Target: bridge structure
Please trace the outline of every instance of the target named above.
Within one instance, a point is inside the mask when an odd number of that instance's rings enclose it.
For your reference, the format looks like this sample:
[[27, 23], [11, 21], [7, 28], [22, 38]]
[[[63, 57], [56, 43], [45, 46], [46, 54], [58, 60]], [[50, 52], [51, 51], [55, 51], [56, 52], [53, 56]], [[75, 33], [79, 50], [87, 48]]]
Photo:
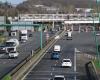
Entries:
[[73, 25], [78, 25], [79, 26], [79, 30], [81, 26], [79, 25], [84, 24], [84, 25], [87, 24], [93, 25], [93, 23], [97, 24], [97, 26], [100, 22], [99, 14], [97, 13], [83, 13], [81, 14], [21, 14], [17, 17], [19, 17], [19, 21], [25, 21], [40, 22], [51, 22], [52, 24], [52, 28], [56, 27], [55, 26], [55, 23], [58, 22], [59, 22], [64, 25], [65, 25], [65, 28], [63, 29], [66, 29], [66, 24], [68, 28], [69, 26], [73, 31]]
[[90, 23], [94, 23], [92, 22], [96, 23], [99, 23], [99, 15], [96, 13], [90, 13], [86, 14], [21, 14], [18, 16], [20, 21], [27, 21], [40, 22], [62, 22], [66, 24], [74, 24], [85, 23], [83, 24]]

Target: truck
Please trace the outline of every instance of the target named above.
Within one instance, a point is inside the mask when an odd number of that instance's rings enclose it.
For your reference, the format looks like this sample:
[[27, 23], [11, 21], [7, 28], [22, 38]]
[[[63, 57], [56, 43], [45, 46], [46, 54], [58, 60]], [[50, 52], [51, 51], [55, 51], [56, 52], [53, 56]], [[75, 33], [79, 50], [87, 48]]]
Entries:
[[10, 32], [11, 37], [12, 36], [16, 36], [17, 35], [17, 31], [13, 30]]
[[6, 53], [8, 53], [12, 51], [16, 51], [16, 50], [19, 45], [19, 41], [16, 39], [10, 39], [6, 41], [5, 44], [5, 49]]
[[26, 30], [21, 30], [19, 35], [20, 37], [20, 41], [22, 42], [26, 42], [28, 39], [28, 34], [27, 36], [28, 31]]
[[13, 46], [18, 47], [19, 45], [19, 41], [17, 39], [13, 38], [14, 39], [10, 39], [5, 42], [5, 46], [8, 47], [12, 47]]
[[72, 32], [68, 30], [66, 34], [67, 40], [72, 40]]
[[51, 59], [59, 59], [60, 58], [61, 46], [59, 45], [55, 45], [54, 48], [53, 52], [51, 54]]

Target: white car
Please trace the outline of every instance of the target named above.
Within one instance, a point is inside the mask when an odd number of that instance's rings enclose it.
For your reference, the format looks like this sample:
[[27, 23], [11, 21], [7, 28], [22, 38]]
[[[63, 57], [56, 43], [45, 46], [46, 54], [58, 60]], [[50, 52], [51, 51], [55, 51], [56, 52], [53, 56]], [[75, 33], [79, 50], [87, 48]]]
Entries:
[[65, 80], [65, 79], [64, 75], [55, 75], [53, 79], [54, 80]]
[[72, 65], [72, 63], [70, 59], [63, 59], [62, 63], [62, 67], [71, 67]]
[[100, 33], [97, 33], [96, 36], [100, 36]]
[[17, 58], [19, 54], [18, 52], [14, 51], [10, 52], [9, 53], [9, 57], [12, 58]]
[[60, 37], [61, 36], [57, 35], [56, 34], [55, 39], [60, 39]]

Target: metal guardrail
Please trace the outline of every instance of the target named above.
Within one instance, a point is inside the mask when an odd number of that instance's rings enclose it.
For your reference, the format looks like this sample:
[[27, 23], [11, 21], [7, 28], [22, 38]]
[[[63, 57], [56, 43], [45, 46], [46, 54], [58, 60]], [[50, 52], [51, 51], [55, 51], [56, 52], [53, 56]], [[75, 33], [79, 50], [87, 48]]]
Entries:
[[[8, 73], [1, 79], [4, 80], [4, 77], [8, 75], [11, 77], [19, 70], [26, 64], [27, 64], [27, 62], [31, 60], [33, 58], [34, 58], [35, 55], [41, 50], [40, 47], [36, 49], [33, 55], [30, 55], [28, 56], [16, 66]], [[49, 41], [44, 43], [43, 47], [44, 47], [56, 36], [52, 36], [49, 40]], [[61, 31], [57, 33], [56, 34], [56, 35], [61, 33]], [[10, 79], [13, 80], [15, 79]]]

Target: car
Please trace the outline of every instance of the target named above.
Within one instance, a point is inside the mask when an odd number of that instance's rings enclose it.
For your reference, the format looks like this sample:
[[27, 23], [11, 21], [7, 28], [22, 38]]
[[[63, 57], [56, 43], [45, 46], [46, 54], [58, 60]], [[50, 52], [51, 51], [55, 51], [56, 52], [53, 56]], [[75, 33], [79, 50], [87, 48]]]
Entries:
[[55, 75], [53, 79], [54, 80], [65, 80], [65, 79], [64, 75]]
[[100, 33], [97, 33], [96, 36], [100, 36]]
[[60, 66], [65, 67], [71, 67], [72, 65], [72, 63], [70, 59], [63, 59], [62, 61], [62, 65]]
[[68, 33], [67, 32], [63, 35], [68, 36]]
[[21, 43], [24, 43], [28, 41], [24, 39], [21, 39]]
[[32, 37], [32, 34], [29, 34], [29, 37]]
[[4, 46], [0, 46], [0, 54], [5, 53], [6, 53], [6, 47]]
[[55, 39], [60, 39], [60, 37], [61, 36], [57, 35], [56, 34]]

